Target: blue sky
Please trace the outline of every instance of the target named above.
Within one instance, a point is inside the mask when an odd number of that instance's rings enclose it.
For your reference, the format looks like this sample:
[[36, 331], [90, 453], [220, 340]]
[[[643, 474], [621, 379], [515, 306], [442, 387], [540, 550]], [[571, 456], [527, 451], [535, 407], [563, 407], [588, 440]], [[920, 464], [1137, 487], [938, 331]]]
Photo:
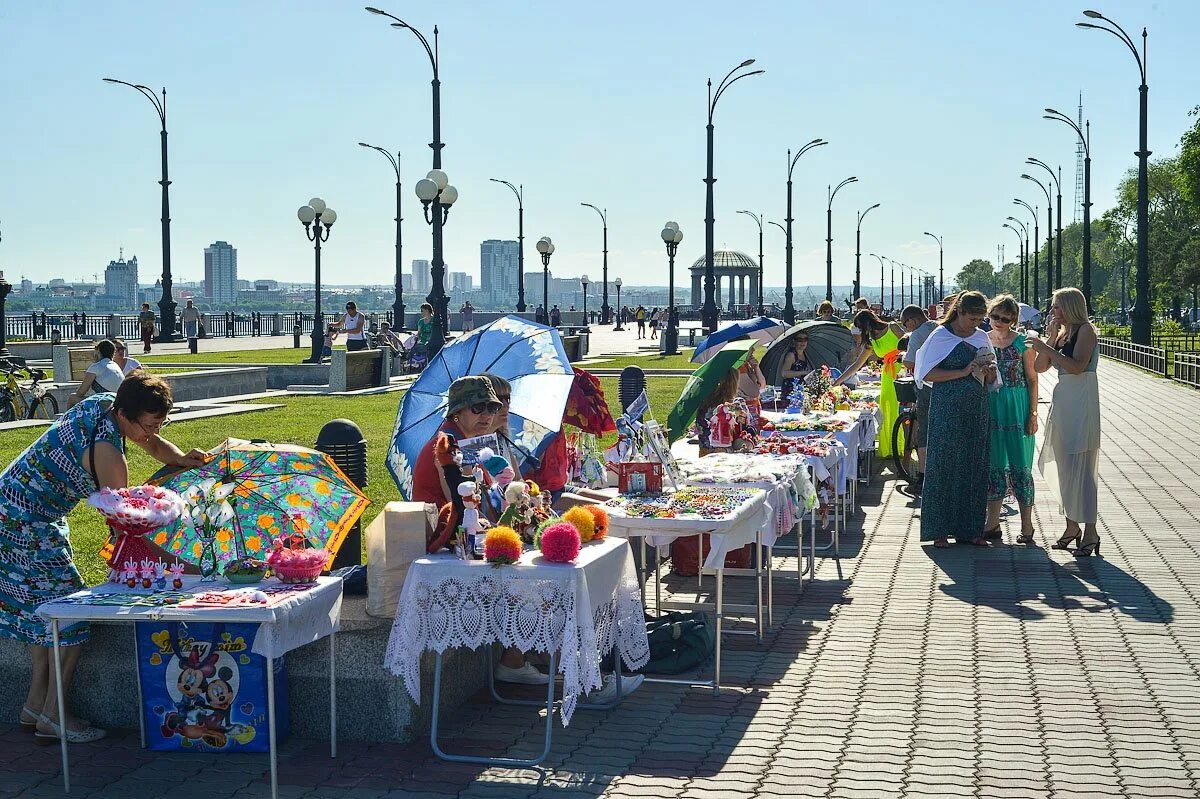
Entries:
[[[834, 282], [852, 279], [856, 211], [880, 201], [863, 226], [863, 248], [924, 268], [937, 267], [936, 246], [922, 231], [944, 234], [948, 274], [973, 257], [995, 258], [998, 242], [1012, 255], [1016, 237], [1000, 227], [1015, 195], [1044, 206], [1037, 187], [1019, 178], [1027, 154], [1063, 166], [1065, 204], [1073, 198], [1075, 145], [1069, 128], [1040, 118], [1046, 105], [1073, 114], [1080, 90], [1092, 125], [1094, 215], [1105, 210], [1137, 144], [1137, 76], [1132, 56], [1113, 36], [1074, 28], [1085, 2], [907, 2], [473, 3], [383, 5], [423, 30], [441, 27], [444, 165], [461, 194], [446, 230], [449, 268], [478, 275], [479, 241], [516, 236], [515, 200], [489, 176], [525, 183], [528, 272], [535, 268], [534, 240], [553, 236], [555, 275], [600, 274], [600, 224], [582, 200], [609, 208], [610, 280], [666, 284], [666, 259], [658, 234], [664, 220], [678, 220], [685, 234], [678, 259], [684, 265], [703, 253], [705, 83], [750, 56], [767, 74], [741, 81], [723, 97], [716, 114], [716, 244], [755, 253], [758, 230], [739, 208], [784, 218], [786, 150], [820, 136], [831, 143], [806, 154], [795, 170], [796, 283], [824, 281], [826, 185], [857, 175], [834, 201]], [[430, 168], [430, 66], [416, 39], [344, 0], [312, 5], [278, 2], [84, 2], [0, 0], [0, 93], [6, 106], [0, 131], [0, 267], [12, 278], [91, 277], [123, 248], [140, 259], [143, 281], [160, 270], [157, 120], [149, 103], [129, 89], [101, 83], [103, 75], [168, 88], [175, 279], [199, 279], [205, 245], [222, 238], [238, 247], [241, 278], [311, 279], [312, 252], [294, 213], [312, 195], [322, 196], [340, 214], [324, 259], [327, 281], [389, 284], [393, 265], [394, 180], [383, 157], [355, 145], [361, 140], [401, 150], [405, 186], [405, 261], [430, 256], [429, 235], [411, 185]], [[1150, 27], [1151, 147], [1157, 157], [1172, 153], [1198, 102], [1200, 4], [1187, 0], [1099, 5], [1132, 33]], [[766, 284], [783, 283], [783, 234], [771, 226], [766, 231]], [[863, 254], [865, 272], [877, 276], [876, 262]]]

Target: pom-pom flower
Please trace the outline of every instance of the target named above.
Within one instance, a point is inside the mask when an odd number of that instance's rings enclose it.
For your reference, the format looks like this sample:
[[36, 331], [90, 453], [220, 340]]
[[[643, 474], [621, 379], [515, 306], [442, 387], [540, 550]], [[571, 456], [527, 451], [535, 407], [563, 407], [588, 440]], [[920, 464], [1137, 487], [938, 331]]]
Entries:
[[605, 509], [599, 505], [582, 505], [592, 516], [594, 524], [594, 533], [591, 540], [601, 540], [605, 538], [607, 534], [609, 525], [609, 518]]
[[569, 509], [562, 516], [563, 521], [570, 523], [578, 531], [581, 542], [586, 543], [592, 540], [595, 530], [595, 523], [591, 513], [587, 511], [584, 507], [577, 506]]
[[540, 534], [539, 548], [544, 558], [549, 561], [559, 563], [567, 563], [573, 561], [579, 554], [581, 545], [580, 534], [573, 524], [563, 521], [557, 521], [545, 527]]
[[537, 526], [534, 536], [534, 545], [540, 549], [540, 538], [544, 531], [554, 524], [563, 522], [560, 517], [552, 516], [541, 521]]
[[485, 560], [490, 563], [497, 564], [511, 564], [518, 561], [523, 551], [523, 546], [521, 536], [510, 527], [504, 526], [496, 526], [489, 529], [486, 535], [484, 545]]

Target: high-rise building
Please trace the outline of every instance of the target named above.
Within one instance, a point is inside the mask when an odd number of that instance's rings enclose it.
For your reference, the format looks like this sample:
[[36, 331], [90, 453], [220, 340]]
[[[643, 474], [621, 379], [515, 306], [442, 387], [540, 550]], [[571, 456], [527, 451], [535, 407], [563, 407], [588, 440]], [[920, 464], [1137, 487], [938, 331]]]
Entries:
[[450, 272], [448, 276], [450, 289], [452, 291], [471, 291], [473, 288], [473, 281], [472, 276], [465, 272]]
[[431, 264], [429, 260], [415, 259], [412, 262], [412, 273], [409, 285], [413, 291], [420, 293], [422, 297], [432, 289]]
[[111, 299], [111, 304], [115, 307], [137, 308], [139, 304], [138, 283], [138, 266], [136, 256], [131, 257], [127, 262], [123, 257], [123, 251], [117, 260], [110, 262], [105, 270], [105, 296]]
[[510, 240], [484, 240], [480, 246], [480, 260], [481, 288], [497, 306], [507, 306], [516, 303], [518, 289], [518, 242]]
[[237, 250], [225, 241], [217, 241], [204, 249], [204, 295], [211, 302], [219, 306], [224, 303], [232, 304], [237, 298], [238, 287], [237, 270]]

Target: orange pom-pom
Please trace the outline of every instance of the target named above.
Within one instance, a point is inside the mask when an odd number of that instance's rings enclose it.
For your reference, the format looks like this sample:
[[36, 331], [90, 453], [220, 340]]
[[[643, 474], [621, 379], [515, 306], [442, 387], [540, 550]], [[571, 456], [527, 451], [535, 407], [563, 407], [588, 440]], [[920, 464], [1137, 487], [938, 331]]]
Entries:
[[593, 540], [601, 540], [605, 538], [607, 534], [609, 526], [609, 517], [605, 509], [599, 505], [584, 505], [583, 507], [592, 515], [594, 526]]
[[574, 526], [578, 531], [580, 535], [581, 542], [586, 543], [592, 540], [595, 532], [595, 523], [592, 514], [582, 506], [577, 506], [569, 509], [562, 516], [563, 521], [567, 522]]
[[485, 536], [484, 547], [485, 561], [496, 564], [511, 564], [517, 562], [523, 553], [523, 543], [520, 535], [509, 526], [496, 526], [489, 529]]

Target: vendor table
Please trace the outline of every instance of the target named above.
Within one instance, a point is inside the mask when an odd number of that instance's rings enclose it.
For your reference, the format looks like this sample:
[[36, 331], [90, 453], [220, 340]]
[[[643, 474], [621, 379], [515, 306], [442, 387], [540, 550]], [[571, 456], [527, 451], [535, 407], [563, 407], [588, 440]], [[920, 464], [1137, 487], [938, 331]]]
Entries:
[[[274, 660], [293, 649], [328, 636], [330, 668], [329, 700], [330, 716], [330, 757], [336, 757], [335, 635], [340, 625], [342, 582], [338, 577], [320, 577], [313, 587], [276, 596], [269, 605], [226, 607], [181, 607], [177, 604], [157, 604], [153, 598], [156, 592], [106, 583], [39, 605], [38, 614], [50, 622], [53, 642], [60, 730], [66, 731], [66, 713], [61, 675], [60, 622], [108, 622], [125, 623], [143, 621], [254, 623], [261, 625], [250, 650], [266, 659], [270, 772], [273, 798], [278, 796]], [[189, 576], [180, 590], [169, 592], [194, 595], [209, 592], [244, 591], [282, 584], [269, 579], [261, 585], [236, 585]], [[70, 781], [67, 736], [61, 737], [64, 791], [70, 792]], [[139, 679], [138, 712], [143, 746], [145, 742], [144, 718]], [[111, 595], [126, 595], [130, 601], [113, 604]]]
[[[404, 583], [383, 664], [401, 679], [415, 703], [420, 701], [420, 657], [425, 650], [436, 652], [430, 739], [436, 755], [445, 760], [514, 767], [535, 766], [548, 756], [552, 743], [556, 671], [563, 676], [563, 695], [558, 711], [564, 726], [568, 725], [576, 708], [607, 709], [615, 705], [580, 704], [579, 697], [602, 686], [600, 666], [602, 656], [615, 648], [620, 653], [617, 662], [617, 700], [621, 699], [620, 660], [632, 671], [648, 662], [649, 650], [638, 578], [629, 543], [616, 537], [584, 545], [574, 563], [547, 562], [537, 551], [526, 551], [517, 564], [498, 566], [481, 561], [465, 561], [449, 553], [421, 557], [412, 563]], [[544, 749], [535, 759], [489, 758], [447, 753], [438, 744], [442, 654], [451, 647], [475, 648], [496, 643], [526, 651], [549, 652], [551, 677], [547, 689]], [[496, 700], [514, 704], [531, 703], [501, 698], [491, 686]]]

